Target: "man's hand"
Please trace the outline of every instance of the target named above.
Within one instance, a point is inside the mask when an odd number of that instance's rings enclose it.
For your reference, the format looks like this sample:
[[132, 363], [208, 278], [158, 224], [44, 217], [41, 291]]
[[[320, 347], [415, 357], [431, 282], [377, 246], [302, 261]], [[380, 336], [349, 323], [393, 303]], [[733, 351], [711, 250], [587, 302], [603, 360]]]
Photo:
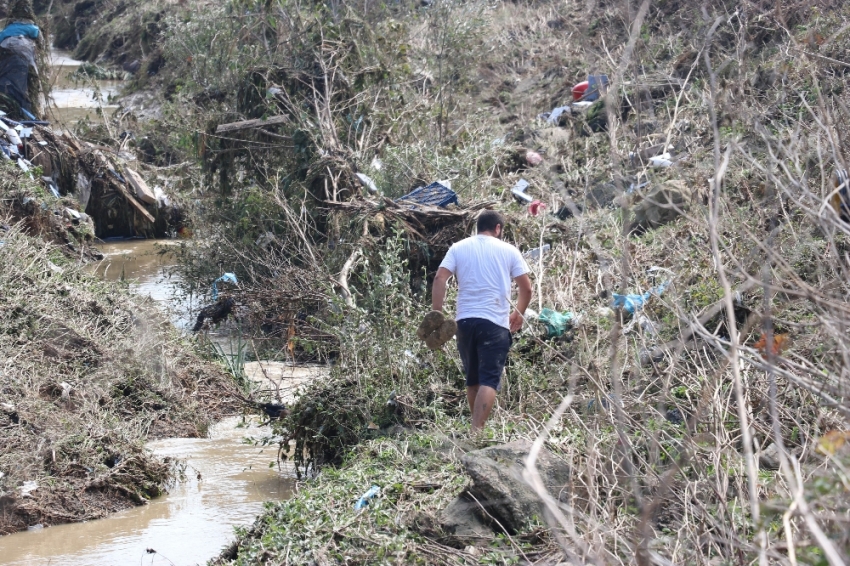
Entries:
[[509, 318], [509, 322], [510, 332], [513, 333], [517, 331], [522, 327], [524, 320], [524, 316], [517, 311], [518, 310], [513, 310]]

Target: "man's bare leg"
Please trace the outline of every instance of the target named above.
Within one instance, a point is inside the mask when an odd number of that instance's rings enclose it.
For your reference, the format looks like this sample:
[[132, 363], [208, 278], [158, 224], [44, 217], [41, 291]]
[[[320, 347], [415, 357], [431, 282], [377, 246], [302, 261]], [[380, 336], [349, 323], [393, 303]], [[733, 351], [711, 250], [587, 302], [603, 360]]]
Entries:
[[472, 432], [477, 432], [483, 429], [484, 425], [490, 414], [496, 398], [496, 390], [488, 386], [477, 386], [477, 392], [472, 412]]
[[479, 389], [479, 385], [473, 386], [467, 386], [467, 398], [470, 410], [470, 414], [474, 415], [475, 402]]

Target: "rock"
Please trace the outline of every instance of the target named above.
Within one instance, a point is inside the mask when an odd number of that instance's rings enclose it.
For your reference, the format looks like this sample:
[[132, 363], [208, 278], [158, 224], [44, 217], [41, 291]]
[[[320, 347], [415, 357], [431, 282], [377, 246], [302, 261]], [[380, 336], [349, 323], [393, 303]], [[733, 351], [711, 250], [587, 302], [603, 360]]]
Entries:
[[670, 180], [649, 191], [643, 199], [633, 207], [633, 217], [630, 230], [641, 233], [649, 229], [655, 228], [675, 220], [687, 207], [691, 198], [691, 191], [682, 181]]
[[[532, 445], [530, 441], [519, 441], [467, 453], [461, 460], [474, 484], [468, 488], [468, 494], [482, 504], [489, 515], [510, 533], [516, 532], [535, 517], [541, 517], [543, 513], [543, 505], [541, 499], [529, 484], [522, 477], [525, 461]], [[567, 465], [557, 459], [548, 451], [542, 449], [537, 461], [537, 467], [541, 477], [550, 494], [557, 499], [570, 479], [570, 471]], [[489, 522], [491, 517], [485, 517]]]
[[758, 454], [759, 463], [760, 467], [769, 470], [778, 470], [780, 466], [779, 455], [778, 449], [775, 443], [771, 443], [762, 451]]
[[439, 525], [443, 533], [452, 537], [454, 544], [465, 545], [492, 539], [494, 534], [492, 529], [483, 521], [479, 514], [480, 509], [475, 501], [461, 495], [452, 502], [440, 514], [438, 519]]

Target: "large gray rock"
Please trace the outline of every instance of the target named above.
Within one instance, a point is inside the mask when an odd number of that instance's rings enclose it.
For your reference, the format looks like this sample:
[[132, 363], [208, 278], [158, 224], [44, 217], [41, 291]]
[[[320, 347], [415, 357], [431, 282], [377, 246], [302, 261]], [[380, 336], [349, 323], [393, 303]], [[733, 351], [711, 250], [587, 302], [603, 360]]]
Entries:
[[[491, 524], [496, 522], [510, 533], [518, 532], [528, 522], [536, 517], [543, 518], [543, 502], [531, 486], [524, 480], [522, 474], [532, 443], [527, 441], [517, 441], [512, 443], [487, 448], [467, 453], [461, 459], [473, 483], [467, 491], [470, 500], [477, 500], [486, 510], [482, 518]], [[550, 495], [557, 500], [565, 491], [570, 479], [570, 470], [566, 464], [544, 449], [537, 458], [537, 469]]]

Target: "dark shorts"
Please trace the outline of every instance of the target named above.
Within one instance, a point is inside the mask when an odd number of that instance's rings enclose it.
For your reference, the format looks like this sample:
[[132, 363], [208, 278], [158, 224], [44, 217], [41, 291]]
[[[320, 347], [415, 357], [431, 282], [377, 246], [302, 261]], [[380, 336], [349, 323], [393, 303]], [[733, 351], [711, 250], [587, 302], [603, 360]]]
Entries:
[[485, 385], [500, 391], [501, 379], [512, 342], [512, 337], [509, 330], [485, 319], [477, 318], [469, 318], [456, 321], [458, 325], [456, 336], [458, 348], [465, 372], [467, 386]]

